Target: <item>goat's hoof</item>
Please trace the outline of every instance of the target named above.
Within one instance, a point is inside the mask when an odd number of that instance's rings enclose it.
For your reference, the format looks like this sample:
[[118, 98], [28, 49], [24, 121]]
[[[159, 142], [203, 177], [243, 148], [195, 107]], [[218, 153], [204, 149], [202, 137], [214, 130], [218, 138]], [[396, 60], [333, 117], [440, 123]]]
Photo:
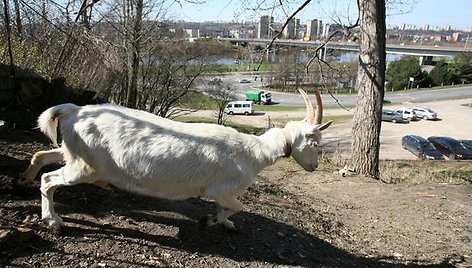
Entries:
[[208, 219], [209, 219], [208, 215], [204, 216], [199, 220], [199, 226], [201, 230], [206, 229], [208, 226]]
[[216, 217], [210, 214], [203, 216], [199, 221], [200, 230], [201, 229], [205, 229], [216, 224], [217, 223], [216, 218]]
[[19, 188], [24, 188], [28, 186], [29, 184], [29, 180], [28, 180], [20, 174], [20, 175], [14, 178], [13, 182], [13, 186]]
[[233, 222], [229, 220], [226, 219], [226, 220], [222, 222], [222, 223], [226, 230], [231, 231], [237, 231], [237, 230]]
[[64, 224], [62, 219], [58, 217], [56, 218], [47, 218], [43, 219], [43, 222], [45, 222], [49, 230], [56, 234], [58, 234], [61, 232], [61, 228]]

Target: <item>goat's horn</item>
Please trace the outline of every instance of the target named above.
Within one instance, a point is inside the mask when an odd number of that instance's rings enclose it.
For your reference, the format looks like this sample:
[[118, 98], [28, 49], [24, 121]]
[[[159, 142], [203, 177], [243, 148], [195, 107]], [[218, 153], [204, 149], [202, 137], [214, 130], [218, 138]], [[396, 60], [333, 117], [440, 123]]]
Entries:
[[[323, 113], [323, 107], [321, 98], [319, 90], [315, 90], [315, 94], [317, 103], [317, 105], [314, 117], [314, 124], [320, 124], [322, 123]], [[312, 123], [313, 125], [313, 122]]]
[[314, 109], [311, 101], [308, 96], [306, 92], [301, 89], [299, 89], [299, 91], [303, 98], [306, 106], [307, 112], [306, 117], [305, 119], [307, 123], [313, 124], [315, 118], [314, 115]]

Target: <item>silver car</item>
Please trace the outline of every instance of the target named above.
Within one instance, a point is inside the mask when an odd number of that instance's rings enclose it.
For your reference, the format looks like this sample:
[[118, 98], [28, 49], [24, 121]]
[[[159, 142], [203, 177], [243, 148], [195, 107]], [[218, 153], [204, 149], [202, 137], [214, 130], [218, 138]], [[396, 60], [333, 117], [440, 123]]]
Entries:
[[429, 108], [425, 107], [412, 107], [411, 109], [413, 110], [418, 118], [422, 118], [425, 120], [433, 120], [437, 119], [437, 112], [436, 112]]
[[382, 111], [382, 116], [381, 120], [384, 121], [386, 121], [394, 123], [408, 123], [411, 121], [408, 119], [403, 118], [403, 117], [402, 113], [392, 110], [385, 109], [383, 110]]

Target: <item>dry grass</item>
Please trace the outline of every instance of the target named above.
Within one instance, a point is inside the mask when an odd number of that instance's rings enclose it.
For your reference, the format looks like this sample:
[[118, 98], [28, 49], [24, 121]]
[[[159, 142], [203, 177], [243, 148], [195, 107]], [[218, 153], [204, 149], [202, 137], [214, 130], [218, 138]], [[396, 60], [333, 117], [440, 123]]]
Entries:
[[[447, 161], [449, 160], [437, 161], [407, 160], [380, 160], [380, 177], [382, 181], [389, 183], [408, 183], [417, 184], [430, 182], [435, 183], [444, 183], [453, 184], [472, 185], [472, 161]], [[349, 162], [348, 155], [337, 152], [323, 152], [320, 160], [326, 169], [334, 171], [341, 169]]]
[[446, 160], [440, 161], [402, 160], [381, 161], [381, 179], [390, 183], [419, 183], [430, 182], [456, 184], [468, 184], [472, 185], [472, 162], [468, 161], [450, 161]]

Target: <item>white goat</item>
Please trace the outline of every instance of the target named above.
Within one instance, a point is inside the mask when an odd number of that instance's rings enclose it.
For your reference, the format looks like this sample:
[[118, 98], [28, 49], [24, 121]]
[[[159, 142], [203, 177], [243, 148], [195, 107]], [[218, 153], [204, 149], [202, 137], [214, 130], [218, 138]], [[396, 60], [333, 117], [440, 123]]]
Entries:
[[92, 183], [108, 189], [110, 184], [120, 189], [148, 196], [171, 199], [184, 199], [197, 196], [207, 197], [217, 202], [217, 215], [204, 218], [204, 225], [209, 226], [222, 223], [227, 229], [235, 229], [234, 224], [227, 218], [243, 209], [242, 204], [235, 198], [244, 192], [253, 182], [257, 174], [264, 168], [276, 162], [278, 158], [291, 156], [307, 171], [314, 171], [318, 165], [318, 148], [321, 138], [321, 131], [327, 128], [331, 121], [321, 125], [322, 109], [320, 94], [316, 91], [317, 107], [315, 114], [310, 100], [305, 92], [300, 90], [307, 108], [307, 115], [304, 120], [288, 122], [284, 128], [273, 128], [260, 136], [239, 133], [232, 128], [213, 124], [195, 123], [182, 123], [162, 118], [149, 113], [114, 105], [89, 105], [81, 107], [71, 104], [58, 105], [48, 109], [40, 115], [38, 121], [39, 127], [57, 146], [57, 132], [62, 136], [62, 147], [55, 149], [36, 153], [19, 183], [24, 184], [29, 183], [44, 165], [65, 161], [65, 166], [57, 170], [43, 174], [41, 178], [42, 210], [42, 218], [50, 228], [59, 230], [63, 223], [62, 219], [55, 213], [53, 205], [53, 193], [59, 186], [67, 186], [83, 183]]

